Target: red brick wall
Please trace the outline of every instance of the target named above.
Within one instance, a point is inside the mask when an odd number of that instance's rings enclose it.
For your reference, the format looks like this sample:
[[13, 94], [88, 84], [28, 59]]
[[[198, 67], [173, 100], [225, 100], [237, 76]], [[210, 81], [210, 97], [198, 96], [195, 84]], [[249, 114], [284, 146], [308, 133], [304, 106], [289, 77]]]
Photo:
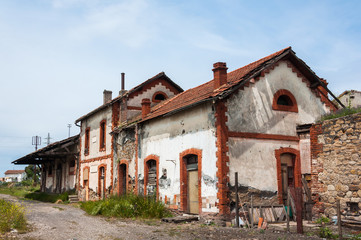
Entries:
[[226, 126], [227, 118], [226, 114], [227, 108], [223, 100], [216, 103], [216, 139], [217, 137], [216, 144], [217, 150], [216, 154], [217, 160], [216, 164], [217, 168], [217, 172], [216, 175], [218, 179], [217, 188], [218, 186], [218, 191], [217, 195], [219, 207], [219, 211], [221, 215], [230, 215], [229, 196], [229, 190], [228, 186], [229, 182], [229, 168], [228, 166], [229, 158], [227, 154], [228, 152], [228, 148], [227, 144], [228, 140], [228, 127]]

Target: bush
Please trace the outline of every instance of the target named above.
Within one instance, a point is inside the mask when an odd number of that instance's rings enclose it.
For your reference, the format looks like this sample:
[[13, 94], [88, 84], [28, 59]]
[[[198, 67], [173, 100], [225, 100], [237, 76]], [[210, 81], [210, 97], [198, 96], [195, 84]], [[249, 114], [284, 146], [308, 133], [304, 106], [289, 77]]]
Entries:
[[9, 232], [11, 229], [15, 229], [22, 230], [26, 229], [26, 225], [25, 210], [22, 206], [8, 202], [4, 200], [0, 199], [0, 232], [2, 233]]
[[113, 217], [132, 218], [136, 217], [143, 218], [161, 218], [171, 216], [170, 212], [168, 210], [163, 203], [155, 200], [151, 197], [147, 197], [139, 196], [132, 194], [121, 196], [113, 196], [107, 199], [98, 201], [90, 201], [81, 203], [81, 208], [89, 214], [92, 215], [101, 215], [109, 217]]

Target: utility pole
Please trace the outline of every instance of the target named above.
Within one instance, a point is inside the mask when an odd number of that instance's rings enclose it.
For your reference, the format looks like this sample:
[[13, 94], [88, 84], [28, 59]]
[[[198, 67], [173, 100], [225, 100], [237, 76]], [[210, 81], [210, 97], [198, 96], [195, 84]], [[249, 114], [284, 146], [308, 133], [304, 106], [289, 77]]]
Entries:
[[47, 134], [49, 135], [45, 138], [47, 141], [47, 145], [51, 144], [50, 143], [50, 139], [53, 139], [50, 137], [50, 133]]
[[35, 145], [35, 151], [37, 151], [38, 147], [38, 145], [41, 145], [41, 137], [39, 136], [33, 136], [32, 139], [32, 145]]
[[68, 137], [70, 137], [70, 129], [72, 125], [73, 124], [68, 124], [69, 132], [68, 133]]

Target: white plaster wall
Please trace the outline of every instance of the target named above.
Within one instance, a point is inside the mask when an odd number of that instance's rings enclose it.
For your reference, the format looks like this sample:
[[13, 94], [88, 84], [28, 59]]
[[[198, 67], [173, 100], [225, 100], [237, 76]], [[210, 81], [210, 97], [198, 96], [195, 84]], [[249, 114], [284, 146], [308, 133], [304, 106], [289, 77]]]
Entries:
[[25, 173], [20, 173], [22, 174], [7, 174], [6, 173], [5, 178], [9, 178], [8, 182], [9, 180], [10, 182], [13, 178], [15, 182], [16, 177], [17, 178], [17, 182], [21, 182], [23, 179], [25, 175]]
[[[87, 119], [82, 121], [82, 129], [80, 137], [81, 137], [81, 161], [94, 158], [106, 155], [111, 154], [111, 135], [109, 134], [112, 130], [112, 110], [111, 106], [106, 108], [94, 114]], [[100, 122], [105, 119], [106, 121], [106, 151], [99, 152], [100, 128]], [[89, 155], [85, 156], [84, 154], [85, 140], [85, 129], [90, 127]]]
[[[214, 115], [211, 104], [205, 104], [201, 106], [169, 117], [146, 123], [141, 132], [142, 134], [140, 146], [140, 154], [138, 162], [138, 173], [144, 178], [144, 159], [148, 156], [152, 154], [159, 156], [159, 179], [162, 175], [163, 169], [167, 169], [167, 177], [170, 181], [170, 186], [166, 188], [160, 188], [159, 193], [163, 200], [166, 195], [172, 204], [174, 195], [180, 195], [180, 163], [179, 154], [188, 149], [193, 148], [202, 149], [202, 183], [201, 187], [202, 193], [202, 198], [208, 198], [209, 202], [214, 204], [217, 195], [216, 178], [216, 142], [214, 124]], [[202, 208], [202, 212], [211, 211], [218, 211], [215, 207], [211, 208]]]
[[98, 170], [98, 166], [102, 164], [106, 164], [106, 190], [110, 187], [112, 179], [111, 178], [111, 158], [88, 163], [82, 163], [81, 167], [80, 180], [80, 184], [83, 188], [84, 167], [90, 167], [88, 183], [89, 181], [89, 189], [91, 189], [96, 192], [98, 192], [98, 179], [99, 175]]
[[228, 144], [230, 151], [229, 150], [230, 164], [230, 181], [231, 185], [234, 185], [234, 173], [238, 171], [239, 181], [238, 179], [239, 184], [265, 191], [277, 191], [277, 169], [276, 164], [275, 149], [278, 149], [282, 147], [290, 147], [298, 150], [298, 143], [293, 142], [268, 140], [248, 139], [229, 138]]
[[[233, 95], [227, 102], [228, 112], [227, 111], [228, 120], [227, 125], [230, 131], [261, 133], [288, 135], [296, 136], [296, 125], [312, 123], [316, 120], [323, 114], [330, 111], [321, 100], [312, 93], [306, 83], [300, 78], [289, 68], [285, 62], [280, 62], [278, 66], [255, 83]], [[279, 111], [272, 110], [273, 95], [280, 89], [285, 89], [290, 91], [294, 96], [297, 102], [298, 108], [298, 113]]]

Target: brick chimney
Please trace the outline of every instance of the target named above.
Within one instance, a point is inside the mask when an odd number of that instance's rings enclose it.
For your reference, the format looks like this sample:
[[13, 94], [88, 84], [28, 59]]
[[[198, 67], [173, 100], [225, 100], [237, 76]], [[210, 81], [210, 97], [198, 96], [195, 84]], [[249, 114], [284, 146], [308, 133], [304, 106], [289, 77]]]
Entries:
[[225, 84], [226, 82], [227, 84], [227, 69], [228, 69], [225, 62], [218, 62], [213, 64], [213, 70], [212, 70], [214, 74], [214, 89], [216, 89]]
[[112, 99], [112, 91], [106, 90], [104, 90], [103, 93], [103, 104], [109, 103]]
[[146, 114], [150, 113], [151, 107], [151, 103], [150, 99], [146, 98], [144, 100], [143, 98], [141, 103], [142, 107], [142, 119], [143, 119], [148, 115]]

